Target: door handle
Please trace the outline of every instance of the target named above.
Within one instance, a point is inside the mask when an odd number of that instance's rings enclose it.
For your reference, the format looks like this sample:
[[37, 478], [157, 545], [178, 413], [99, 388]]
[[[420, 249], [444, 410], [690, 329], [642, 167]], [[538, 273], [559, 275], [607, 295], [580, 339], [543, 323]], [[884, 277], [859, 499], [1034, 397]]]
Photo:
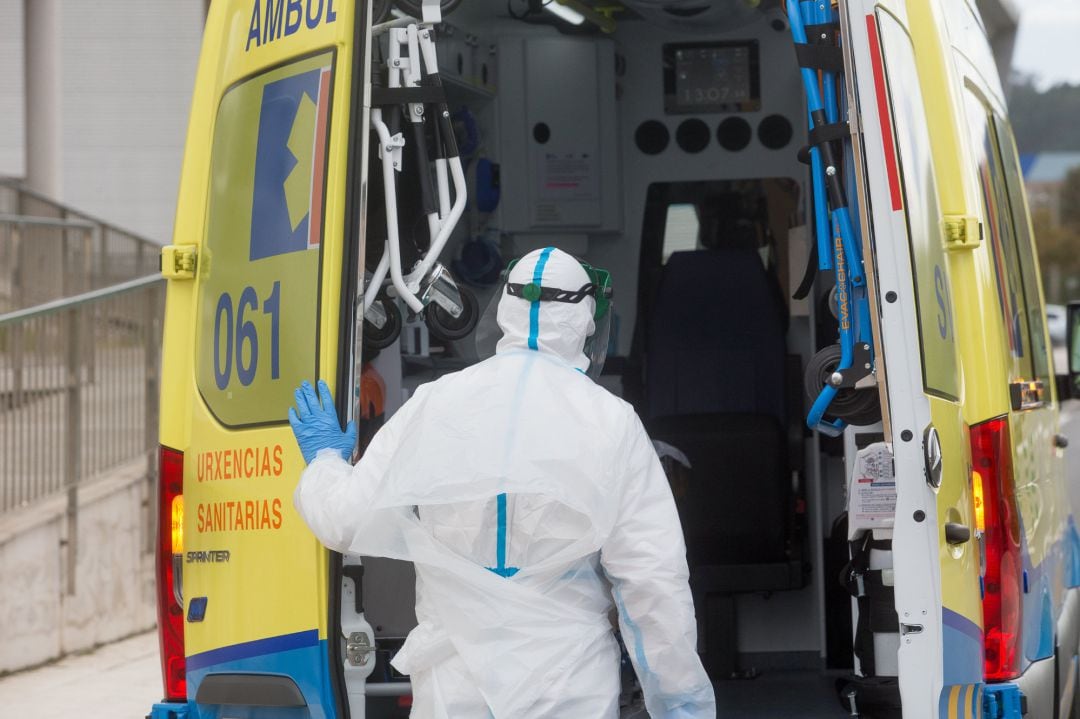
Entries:
[[1069, 443], [1069, 438], [1062, 434], [1056, 434], [1054, 438], [1054, 443], [1056, 447], [1060, 449], [1064, 449], [1068, 447]]
[[958, 545], [963, 544], [969, 541], [971, 537], [971, 531], [969, 527], [963, 524], [952, 522], [945, 523], [945, 537], [948, 544], [953, 545]]

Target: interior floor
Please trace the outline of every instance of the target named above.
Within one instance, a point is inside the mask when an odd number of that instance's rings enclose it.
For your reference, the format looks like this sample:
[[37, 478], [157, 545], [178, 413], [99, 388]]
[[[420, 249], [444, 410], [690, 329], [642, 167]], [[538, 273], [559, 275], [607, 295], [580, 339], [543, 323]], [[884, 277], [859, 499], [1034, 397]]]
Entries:
[[[841, 707], [836, 695], [835, 682], [844, 673], [813, 670], [769, 671], [755, 679], [714, 682], [717, 716], [729, 719], [834, 719], [850, 718], [850, 714]], [[649, 714], [644, 708], [624, 709], [620, 719], [649, 719]]]
[[816, 670], [791, 670], [787, 671], [770, 671], [752, 680], [718, 682], [714, 684], [718, 715], [730, 719], [758, 719], [765, 717], [772, 719], [838, 719], [851, 716], [841, 706], [837, 698], [835, 682], [842, 673], [826, 673]]

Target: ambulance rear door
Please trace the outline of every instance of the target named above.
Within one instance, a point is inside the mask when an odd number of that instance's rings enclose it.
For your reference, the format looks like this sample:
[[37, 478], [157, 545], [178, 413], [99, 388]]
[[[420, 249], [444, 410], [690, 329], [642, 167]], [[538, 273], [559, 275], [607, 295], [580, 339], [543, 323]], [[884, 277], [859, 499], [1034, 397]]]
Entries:
[[911, 26], [908, 6], [925, 0], [849, 0], [841, 3], [850, 70], [847, 74], [860, 177], [862, 226], [870, 229], [864, 239], [878, 353], [878, 377], [885, 391], [886, 441], [891, 444], [897, 493], [892, 540], [893, 581], [899, 630], [898, 673], [903, 716], [929, 719], [980, 716], [982, 672], [981, 600], [979, 590], [979, 557], [970, 484], [970, 447], [962, 412], [963, 376], [957, 342], [953, 283], [950, 277], [948, 222], [942, 211], [934, 169], [923, 77], [916, 56], [919, 34], [938, 32], [932, 25]]
[[204, 705], [277, 706], [275, 717], [344, 716], [336, 603], [340, 601], [339, 561], [319, 544], [293, 509], [292, 495], [304, 465], [286, 418], [296, 386], [322, 377], [335, 389], [339, 372], [339, 334], [351, 321], [350, 308], [360, 250], [361, 224], [360, 199], [365, 167], [367, 126], [363, 103], [370, 17], [367, 2], [347, 0], [215, 0], [210, 7], [188, 138], [176, 241], [198, 247], [190, 319], [190, 399], [183, 451], [184, 534], [182, 586], [188, 699]]

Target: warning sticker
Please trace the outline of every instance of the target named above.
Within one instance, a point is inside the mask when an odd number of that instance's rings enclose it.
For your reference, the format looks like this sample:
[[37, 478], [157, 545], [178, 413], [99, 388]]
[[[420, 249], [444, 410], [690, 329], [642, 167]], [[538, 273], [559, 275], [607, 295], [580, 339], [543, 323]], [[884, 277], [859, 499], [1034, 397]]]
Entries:
[[597, 199], [599, 187], [595, 155], [587, 152], [545, 153], [541, 165], [540, 200], [588, 200]]
[[886, 443], [877, 443], [860, 450], [857, 454], [849, 488], [849, 507], [850, 527], [852, 531], [863, 529], [888, 529], [893, 527], [897, 496], [892, 455]]

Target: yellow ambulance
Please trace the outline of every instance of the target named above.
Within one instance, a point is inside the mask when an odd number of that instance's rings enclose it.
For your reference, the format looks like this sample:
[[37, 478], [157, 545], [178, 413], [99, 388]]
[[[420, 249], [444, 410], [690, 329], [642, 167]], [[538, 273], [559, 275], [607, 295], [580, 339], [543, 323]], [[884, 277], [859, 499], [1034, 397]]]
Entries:
[[[388, 663], [414, 624], [412, 568], [401, 561], [340, 556], [320, 546], [294, 511], [291, 495], [305, 466], [286, 419], [296, 386], [321, 378], [335, 391], [338, 413], [370, 434], [421, 384], [484, 359], [487, 344], [477, 321], [509, 259], [552, 244], [612, 273], [615, 310], [608, 362], [597, 381], [636, 406], [668, 471], [686, 538], [704, 664], [715, 682], [719, 717], [1080, 718], [1080, 542], [1065, 486], [1060, 404], [1080, 387], [1054, 376], [1033, 235], [1002, 87], [976, 0], [621, 0], [212, 0], [193, 98], [173, 241], [161, 254], [168, 289], [163, 349], [159, 485], [158, 606], [164, 693], [152, 719], [408, 717], [411, 687]], [[623, 717], [646, 716], [632, 669], [624, 669]]]

